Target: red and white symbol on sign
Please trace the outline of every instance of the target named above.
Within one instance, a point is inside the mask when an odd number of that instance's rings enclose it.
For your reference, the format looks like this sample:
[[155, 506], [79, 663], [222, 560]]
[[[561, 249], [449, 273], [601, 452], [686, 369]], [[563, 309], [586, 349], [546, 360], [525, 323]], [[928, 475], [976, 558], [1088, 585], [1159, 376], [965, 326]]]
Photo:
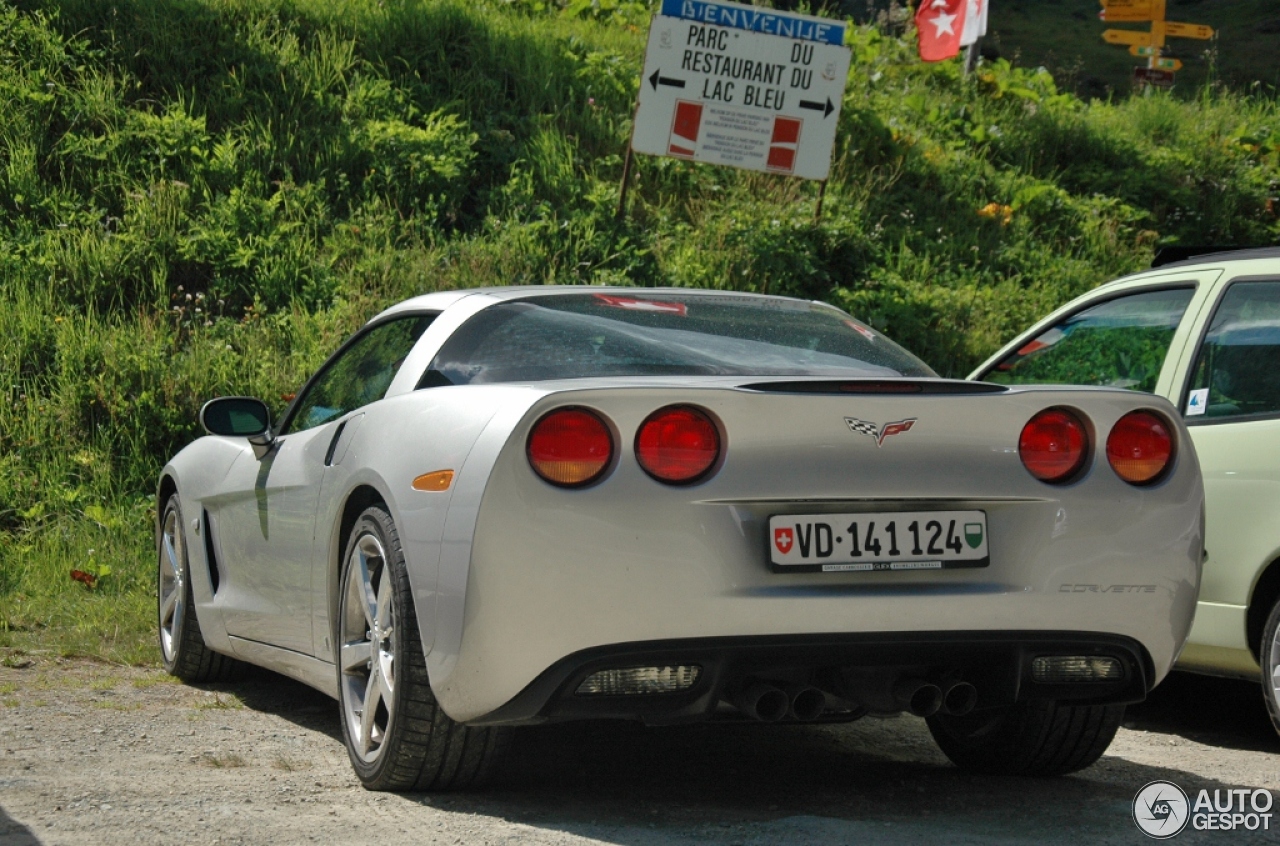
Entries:
[[788, 173], [793, 171], [800, 133], [803, 121], [800, 119], [776, 117], [774, 123], [766, 165], [768, 169]]
[[789, 528], [776, 528], [774, 542], [779, 552], [785, 555], [792, 547], [793, 543], [793, 530]]
[[701, 122], [703, 107], [701, 103], [677, 100], [669, 146], [669, 155], [690, 158], [694, 157]]

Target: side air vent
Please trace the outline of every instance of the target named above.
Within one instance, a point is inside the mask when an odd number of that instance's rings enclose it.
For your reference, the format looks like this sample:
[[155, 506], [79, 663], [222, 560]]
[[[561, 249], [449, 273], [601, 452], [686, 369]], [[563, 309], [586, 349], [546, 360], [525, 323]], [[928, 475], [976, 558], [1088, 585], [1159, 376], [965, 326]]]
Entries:
[[741, 389], [765, 392], [845, 395], [888, 394], [945, 395], [969, 395], [1002, 393], [1007, 391], [1006, 387], [994, 384], [953, 380], [850, 380], [776, 381], [741, 385]]
[[220, 569], [215, 551], [214, 530], [208, 510], [202, 510], [203, 534], [207, 564], [212, 591], [216, 594], [219, 588], [220, 580]]

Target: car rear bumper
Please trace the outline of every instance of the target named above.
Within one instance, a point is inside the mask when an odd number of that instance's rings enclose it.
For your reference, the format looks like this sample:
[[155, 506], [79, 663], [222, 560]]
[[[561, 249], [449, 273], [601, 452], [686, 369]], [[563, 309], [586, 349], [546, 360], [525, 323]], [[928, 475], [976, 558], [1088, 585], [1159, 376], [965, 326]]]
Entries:
[[[638, 719], [655, 724], [687, 722], [717, 717], [742, 717], [721, 705], [745, 679], [758, 678], [784, 683], [797, 678], [826, 690], [832, 707], [821, 720], [853, 719], [864, 712], [840, 700], [841, 671], [876, 672], [934, 680], [959, 679], [975, 685], [978, 709], [1039, 700], [1069, 701], [1080, 704], [1106, 704], [1142, 701], [1154, 682], [1151, 655], [1135, 640], [1122, 636], [1075, 632], [987, 632], [965, 631], [703, 638], [621, 644], [586, 649], [555, 662], [505, 705], [468, 722], [479, 725], [514, 725], [573, 719], [610, 718]], [[578, 691], [584, 680], [603, 669], [698, 666], [697, 682], [685, 690], [669, 693], [617, 695], [585, 695]], [[1122, 678], [1107, 682], [1043, 683], [1035, 679], [1031, 664], [1036, 657], [1085, 656], [1115, 658], [1123, 668]]]
[[[612, 471], [590, 488], [564, 489], [547, 484], [532, 472], [524, 449], [529, 429], [544, 405], [527, 412], [515, 428], [478, 442], [458, 479], [440, 548], [406, 546], [406, 558], [423, 570], [416, 589], [432, 687], [446, 714], [466, 723], [498, 711], [564, 658], [619, 644], [742, 638], [744, 643], [783, 637], [894, 637], [913, 632], [1086, 632], [1134, 640], [1151, 659], [1150, 685], [1168, 673], [1190, 629], [1199, 584], [1203, 542], [1203, 490], [1193, 450], [1186, 440], [1168, 477], [1145, 489], [1124, 483], [1096, 453], [1083, 477], [1066, 485], [1045, 485], [1028, 474], [1017, 456], [1018, 431], [1030, 414], [1054, 403], [1089, 407], [1087, 417], [1101, 433], [1148, 398], [1125, 391], [1049, 391], [920, 401], [820, 398], [797, 408], [795, 398], [742, 391], [603, 390], [557, 394], [544, 404], [589, 404], [615, 423], [623, 444], [657, 406], [675, 401], [696, 402], [725, 422], [732, 434], [721, 470], [694, 486], [661, 485], [640, 469], [631, 450], [621, 448]], [[979, 511], [985, 514], [990, 563], [982, 568], [880, 572], [778, 572], [772, 566], [771, 520], [792, 515], [876, 515], [927, 511]], [[869, 438], [854, 436], [841, 414], [855, 412], [871, 420], [919, 417], [910, 441], [880, 448]]]

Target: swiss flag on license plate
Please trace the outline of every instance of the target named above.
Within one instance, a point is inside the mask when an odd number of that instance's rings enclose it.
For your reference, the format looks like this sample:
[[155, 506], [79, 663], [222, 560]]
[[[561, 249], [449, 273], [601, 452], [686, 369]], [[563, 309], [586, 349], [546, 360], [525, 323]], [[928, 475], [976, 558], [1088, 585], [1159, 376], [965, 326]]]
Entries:
[[784, 555], [791, 549], [794, 541], [793, 532], [792, 528], [777, 528], [774, 532], [774, 543], [780, 553]]

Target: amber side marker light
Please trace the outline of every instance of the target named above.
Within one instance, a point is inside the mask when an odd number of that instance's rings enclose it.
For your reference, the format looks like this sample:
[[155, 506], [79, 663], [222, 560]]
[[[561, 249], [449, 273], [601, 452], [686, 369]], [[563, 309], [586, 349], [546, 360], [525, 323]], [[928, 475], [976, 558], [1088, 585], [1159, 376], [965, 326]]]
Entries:
[[1036, 478], [1047, 483], [1065, 483], [1071, 481], [1081, 470], [1087, 458], [1089, 441], [1086, 427], [1074, 413], [1060, 408], [1051, 408], [1036, 414], [1023, 427], [1019, 440], [1019, 455], [1026, 469]]
[[1170, 465], [1173, 452], [1173, 441], [1169, 426], [1163, 418], [1154, 413], [1146, 411], [1134, 411], [1123, 416], [1113, 427], [1107, 439], [1106, 450], [1109, 463], [1119, 477], [1130, 484], [1139, 485], [1151, 484], [1161, 479]]
[[439, 470], [416, 477], [412, 483], [412, 488], [419, 491], [430, 492], [439, 492], [448, 490], [451, 485], [454, 475], [454, 470]]
[[612, 461], [614, 450], [613, 439], [609, 429], [599, 415], [584, 408], [565, 408], [552, 411], [542, 417], [533, 427], [527, 443], [527, 454], [531, 467], [539, 477], [554, 485], [562, 487], [580, 487], [590, 484], [602, 476]]

